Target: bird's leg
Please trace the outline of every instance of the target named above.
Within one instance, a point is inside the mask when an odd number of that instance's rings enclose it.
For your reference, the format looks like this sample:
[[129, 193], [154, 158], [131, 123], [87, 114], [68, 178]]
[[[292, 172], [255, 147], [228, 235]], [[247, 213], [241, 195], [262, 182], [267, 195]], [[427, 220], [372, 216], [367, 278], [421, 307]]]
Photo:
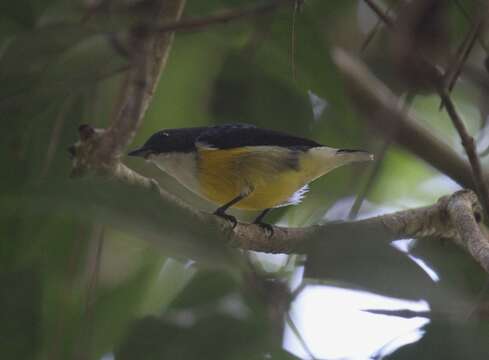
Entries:
[[270, 209], [266, 209], [261, 212], [254, 221], [253, 223], [261, 227], [267, 232], [270, 234], [270, 237], [273, 236], [274, 230], [273, 231], [273, 226], [267, 223], [263, 222], [263, 219], [271, 209], [269, 208]]
[[226, 213], [227, 209], [234, 205], [246, 197], [249, 194], [241, 194], [236, 197], [227, 203], [217, 209], [214, 213], [216, 215], [226, 219], [232, 223], [233, 225], [232, 224], [233, 229], [237, 224], [237, 221], [235, 217]]

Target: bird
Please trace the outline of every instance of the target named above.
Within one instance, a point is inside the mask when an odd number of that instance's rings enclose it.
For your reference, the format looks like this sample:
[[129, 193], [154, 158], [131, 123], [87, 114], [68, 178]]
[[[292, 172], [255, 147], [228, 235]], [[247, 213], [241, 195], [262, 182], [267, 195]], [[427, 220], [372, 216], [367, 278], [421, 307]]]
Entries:
[[265, 215], [272, 209], [300, 203], [308, 190], [308, 184], [338, 167], [346, 164], [373, 160], [373, 155], [364, 150], [340, 149], [332, 148], [311, 140], [282, 132], [239, 123], [210, 126], [168, 129], [157, 131], [140, 147], [128, 153], [129, 156], [142, 157], [173, 177], [187, 189], [218, 206], [214, 214], [226, 219], [236, 226], [237, 222], [235, 217], [226, 212], [231, 208], [261, 212], [253, 222], [273, 232], [272, 226], [264, 222]]

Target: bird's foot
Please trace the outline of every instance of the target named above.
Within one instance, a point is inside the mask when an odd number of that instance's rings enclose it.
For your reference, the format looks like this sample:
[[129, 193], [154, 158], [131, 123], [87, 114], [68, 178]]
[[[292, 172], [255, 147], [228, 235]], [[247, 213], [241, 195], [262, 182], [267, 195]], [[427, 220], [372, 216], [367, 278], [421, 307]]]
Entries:
[[213, 214], [225, 219], [231, 223], [232, 229], [234, 229], [237, 225], [237, 219], [233, 216], [228, 214], [223, 211], [220, 211], [218, 208]]
[[257, 225], [263, 229], [269, 239], [270, 238], [274, 235], [274, 229], [272, 225], [259, 221], [255, 221], [254, 224]]

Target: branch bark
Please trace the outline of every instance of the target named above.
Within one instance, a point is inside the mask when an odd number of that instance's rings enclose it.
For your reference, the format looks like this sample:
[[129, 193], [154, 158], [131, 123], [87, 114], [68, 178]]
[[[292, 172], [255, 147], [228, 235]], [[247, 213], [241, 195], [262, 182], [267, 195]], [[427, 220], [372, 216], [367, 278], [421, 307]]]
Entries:
[[485, 271], [489, 273], [489, 243], [486, 237], [482, 234], [481, 229], [477, 223], [480, 218], [482, 210], [474, 193], [467, 193], [460, 196], [455, 196], [451, 198], [447, 205], [447, 210], [451, 220], [459, 234], [457, 243], [465, 248], [479, 264], [483, 267]]
[[[92, 170], [97, 173], [141, 181], [138, 174], [133, 173], [119, 161], [121, 154], [134, 137], [142, 122], [143, 117], [150, 102], [162, 71], [166, 64], [173, 40], [174, 32], [152, 33], [136, 27], [130, 31], [128, 37], [130, 66], [121, 90], [121, 100], [115, 111], [115, 119], [107, 129], [94, 129], [86, 125], [79, 128], [81, 140], [70, 149], [73, 156], [72, 176], [80, 176]], [[152, 23], [156, 23], [176, 21], [180, 19], [186, 0], [161, 0], [154, 3]], [[152, 186], [149, 182], [146, 186]]]
[[[150, 226], [158, 228], [156, 235], [149, 236], [145, 229], [132, 229], [156, 245], [161, 245], [172, 253], [172, 249], [168, 247], [166, 236], [179, 239], [179, 244], [185, 248], [186, 252], [173, 254], [200, 260], [198, 251], [209, 252], [217, 251], [221, 253], [229, 246], [242, 249], [268, 253], [309, 254], [319, 243], [333, 244], [338, 240], [351, 238], [361, 242], [367, 234], [375, 235], [368, 238], [374, 241], [381, 241], [387, 245], [393, 240], [409, 238], [417, 238], [425, 241], [440, 238], [452, 241], [464, 249], [489, 273], [489, 244], [478, 228], [482, 218], [480, 206], [474, 193], [469, 190], [463, 190], [449, 196], [442, 197], [438, 202], [430, 206], [416, 208], [356, 221], [337, 222], [299, 228], [290, 228], [274, 226], [272, 237], [258, 225], [240, 222], [233, 228], [231, 223], [220, 217], [197, 210], [162, 190], [156, 182], [140, 175], [136, 178], [120, 177], [116, 175], [111, 180], [148, 191], [148, 196], [137, 197], [142, 201], [131, 203], [131, 215], [137, 224], [139, 218], [151, 222]], [[117, 207], [126, 206], [115, 199], [108, 200], [106, 196], [101, 198], [98, 193], [93, 195], [95, 203], [108, 201]], [[122, 194], [135, 194], [128, 188], [124, 188]], [[176, 218], [186, 220], [175, 222]], [[145, 202], [152, 203], [149, 208]], [[202, 240], [211, 239], [210, 243]]]

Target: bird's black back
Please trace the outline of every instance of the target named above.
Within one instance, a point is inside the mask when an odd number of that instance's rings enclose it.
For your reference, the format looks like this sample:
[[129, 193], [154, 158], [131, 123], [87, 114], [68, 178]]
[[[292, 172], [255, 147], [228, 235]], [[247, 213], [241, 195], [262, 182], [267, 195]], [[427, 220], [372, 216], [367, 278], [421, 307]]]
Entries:
[[236, 125], [222, 125], [209, 128], [198, 137], [197, 142], [202, 143], [220, 149], [228, 149], [249, 146], [275, 146], [306, 150], [313, 147], [318, 147], [322, 145], [314, 141], [307, 139], [294, 136], [278, 131], [258, 128], [250, 125], [244, 125], [238, 124]]
[[314, 141], [290, 135], [277, 131], [266, 129], [261, 129], [252, 125], [240, 124], [228, 124], [209, 127], [205, 127], [185, 128], [162, 130], [152, 135], [141, 148], [133, 152], [150, 151], [155, 153], [176, 152], [191, 152], [196, 150], [196, 144], [201, 144], [219, 149], [228, 149], [249, 146], [276, 146], [285, 147], [298, 150], [306, 150], [310, 148], [323, 146]]
[[162, 130], [155, 133], [147, 140], [141, 149], [148, 150], [155, 153], [176, 152], [188, 152], [195, 151], [195, 143], [197, 138], [209, 128], [207, 127], [196, 127], [194, 128], [182, 128]]

